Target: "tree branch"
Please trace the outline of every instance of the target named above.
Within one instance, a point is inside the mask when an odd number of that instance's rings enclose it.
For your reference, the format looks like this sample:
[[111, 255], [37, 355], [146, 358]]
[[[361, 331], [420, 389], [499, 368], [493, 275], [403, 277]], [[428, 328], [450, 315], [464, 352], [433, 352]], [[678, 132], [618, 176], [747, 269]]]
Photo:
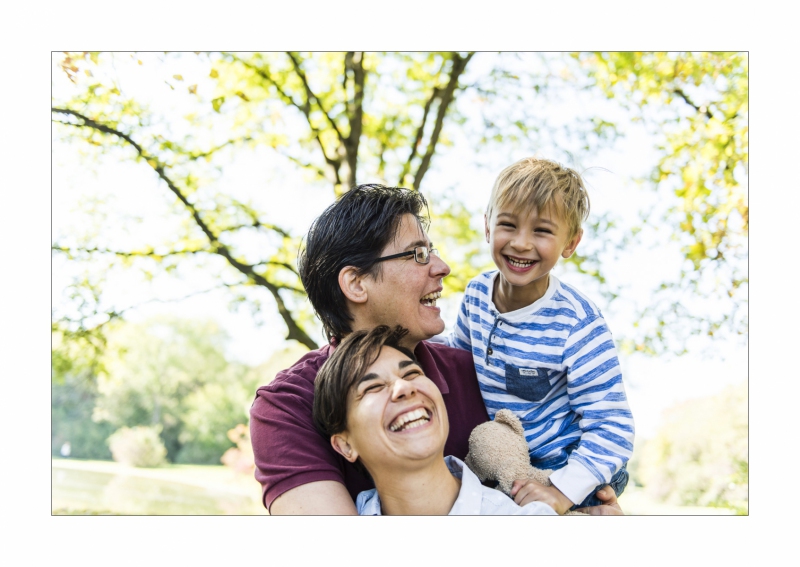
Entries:
[[406, 176], [410, 171], [413, 159], [416, 157], [418, 148], [423, 136], [430, 109], [433, 103], [440, 95], [440, 90], [435, 85], [431, 94], [424, 107], [423, 116], [412, 145], [410, 154], [401, 172], [399, 183], [402, 187]]
[[316, 343], [297, 325], [279, 293], [279, 288], [264, 277], [254, 271], [253, 267], [235, 258], [232, 253], [219, 239], [202, 217], [199, 211], [187, 198], [166, 174], [164, 164], [154, 157], [147, 154], [142, 147], [126, 134], [108, 126], [95, 121], [75, 111], [53, 107], [52, 112], [72, 116], [82, 121], [82, 124], [69, 124], [75, 127], [89, 128], [115, 136], [129, 143], [167, 185], [170, 190], [188, 210], [197, 225], [209, 240], [211, 247], [210, 251], [224, 257], [229, 264], [257, 284], [267, 288], [276, 302], [278, 311], [288, 328], [287, 339], [297, 340], [312, 349], [317, 348]]
[[50, 248], [55, 251], [64, 253], [72, 256], [73, 252], [111, 254], [124, 257], [152, 257], [157, 258], [182, 255], [204, 253], [212, 253], [208, 250], [199, 249], [191, 250], [174, 250], [163, 253], [156, 253], [153, 248], [142, 251], [119, 251], [101, 248], [85, 248], [81, 247], [75, 248], [66, 248], [58, 245], [54, 245]]
[[269, 73], [251, 63], [240, 58], [233, 54], [229, 54], [230, 57], [255, 73], [275, 88], [279, 95], [285, 102], [301, 111], [305, 117], [314, 138], [317, 142], [324, 158], [333, 171], [335, 185], [341, 184], [341, 180], [339, 170], [341, 166], [341, 161], [330, 157], [327, 153], [321, 137], [321, 133], [313, 124], [310, 117], [310, 109], [296, 102], [290, 95], [283, 91], [279, 84], [273, 79]]
[[353, 96], [347, 103], [350, 128], [349, 136], [342, 141], [346, 151], [346, 157], [349, 169], [349, 178], [348, 185], [351, 187], [356, 185], [357, 179], [358, 152], [363, 124], [363, 102], [365, 81], [366, 77], [363, 64], [364, 52], [348, 52], [345, 57], [345, 83], [348, 75], [353, 74]]
[[441, 93], [440, 98], [437, 115], [432, 134], [428, 144], [426, 153], [423, 157], [414, 179], [413, 188], [419, 190], [422, 180], [428, 169], [436, 148], [447, 110], [454, 99], [455, 93], [460, 75], [464, 72], [466, 66], [475, 53], [470, 51], [467, 56], [463, 58], [457, 53], [452, 53], [452, 66], [448, 83]]
[[320, 100], [311, 89], [304, 71], [301, 66], [294, 53], [290, 52], [285, 52], [291, 60], [296, 73], [303, 84], [306, 95], [306, 100], [304, 113], [310, 118], [311, 103], [314, 102], [325, 117], [330, 125], [336, 133], [341, 143], [345, 143], [345, 139], [336, 124], [322, 104]]
[[[696, 110], [697, 112], [702, 113], [702, 107], [697, 106], [681, 89], [676, 87], [672, 91], [679, 96], [688, 104]], [[707, 106], [704, 113], [709, 119], [714, 117]]]

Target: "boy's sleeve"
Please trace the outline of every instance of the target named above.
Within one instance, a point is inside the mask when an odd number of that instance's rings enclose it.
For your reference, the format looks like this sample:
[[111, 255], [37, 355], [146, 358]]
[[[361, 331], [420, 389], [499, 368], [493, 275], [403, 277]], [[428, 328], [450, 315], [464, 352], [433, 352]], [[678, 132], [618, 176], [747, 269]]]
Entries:
[[620, 365], [611, 334], [601, 315], [595, 315], [580, 322], [573, 328], [565, 346], [564, 363], [567, 368], [567, 390], [571, 407], [580, 417], [581, 438], [578, 446], [571, 454], [567, 465], [551, 475], [551, 482], [574, 503], [580, 503], [600, 484], [608, 483], [613, 475], [630, 459], [633, 450], [634, 424], [623, 386]]
[[457, 318], [455, 328], [447, 338], [447, 344], [452, 347], [470, 351], [472, 350], [471, 337], [469, 319], [469, 286], [462, 299]]

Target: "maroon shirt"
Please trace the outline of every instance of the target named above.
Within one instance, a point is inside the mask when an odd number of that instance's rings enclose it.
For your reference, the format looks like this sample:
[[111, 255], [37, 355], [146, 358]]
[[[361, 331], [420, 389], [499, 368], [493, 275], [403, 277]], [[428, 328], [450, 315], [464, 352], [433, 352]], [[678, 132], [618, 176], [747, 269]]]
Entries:
[[[361, 491], [375, 488], [371, 480], [333, 450], [329, 439], [325, 438], [315, 429], [312, 418], [314, 383], [318, 370], [334, 350], [329, 344], [305, 355], [292, 367], [279, 373], [271, 383], [258, 389], [250, 413], [250, 427], [256, 467], [255, 477], [262, 484], [264, 504], [268, 509], [276, 498], [288, 490], [307, 483], [330, 480], [343, 483], [354, 500]], [[420, 342], [415, 351], [415, 355], [427, 377], [440, 389], [447, 409], [450, 429], [443, 453], [464, 460], [468, 451], [468, 439], [473, 428], [489, 419], [480, 393], [471, 352], [428, 342]]]

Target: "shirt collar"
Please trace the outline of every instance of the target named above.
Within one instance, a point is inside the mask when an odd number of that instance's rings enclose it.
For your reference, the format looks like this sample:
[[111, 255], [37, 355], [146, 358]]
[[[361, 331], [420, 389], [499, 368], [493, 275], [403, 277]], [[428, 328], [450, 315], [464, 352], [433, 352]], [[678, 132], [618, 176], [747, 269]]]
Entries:
[[462, 461], [455, 457], [451, 456], [446, 456], [445, 462], [453, 476], [461, 479], [461, 487], [457, 498], [448, 515], [481, 515], [482, 496], [482, 486], [478, 478]]

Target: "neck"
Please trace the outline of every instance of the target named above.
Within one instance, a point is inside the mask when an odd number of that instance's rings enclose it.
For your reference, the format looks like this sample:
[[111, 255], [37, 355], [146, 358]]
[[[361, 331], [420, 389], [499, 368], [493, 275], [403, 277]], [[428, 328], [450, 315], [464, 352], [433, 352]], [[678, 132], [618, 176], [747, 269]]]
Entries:
[[453, 507], [460, 491], [461, 481], [452, 475], [444, 462], [444, 458], [440, 455], [435, 460], [425, 467], [409, 471], [390, 470], [385, 473], [374, 476], [377, 491], [380, 497], [383, 515], [447, 515]]
[[503, 278], [502, 274], [498, 274], [496, 278], [492, 296], [492, 300], [498, 310], [502, 313], [514, 311], [529, 306], [545, 295], [549, 285], [550, 277], [549, 272], [547, 275], [525, 286], [514, 286], [510, 284]]

